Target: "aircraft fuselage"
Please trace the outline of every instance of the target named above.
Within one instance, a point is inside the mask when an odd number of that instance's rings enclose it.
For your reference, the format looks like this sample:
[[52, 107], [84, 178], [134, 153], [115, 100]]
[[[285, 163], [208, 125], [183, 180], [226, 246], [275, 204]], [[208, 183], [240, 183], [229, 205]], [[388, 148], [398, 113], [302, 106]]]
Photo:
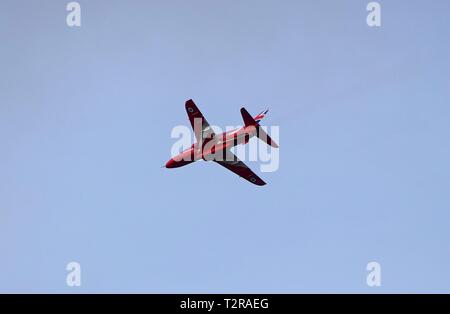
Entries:
[[204, 138], [201, 145], [197, 142], [193, 144], [190, 148], [185, 150], [178, 155], [170, 159], [165, 166], [168, 168], [174, 168], [181, 167], [201, 159], [208, 161], [214, 160], [218, 156], [222, 156], [218, 158], [226, 158], [226, 151], [237, 145], [248, 143], [249, 139], [256, 135], [256, 128], [253, 126], [246, 126], [244, 127], [215, 135], [211, 138]]

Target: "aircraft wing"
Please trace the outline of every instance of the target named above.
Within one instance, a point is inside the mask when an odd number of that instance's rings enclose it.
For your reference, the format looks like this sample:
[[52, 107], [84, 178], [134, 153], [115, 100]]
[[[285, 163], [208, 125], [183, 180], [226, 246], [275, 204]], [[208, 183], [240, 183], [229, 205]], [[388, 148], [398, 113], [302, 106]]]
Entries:
[[203, 142], [202, 138], [203, 139], [212, 138], [215, 134], [211, 128], [209, 124], [192, 99], [185, 102], [186, 111], [195, 134], [198, 143]]
[[257, 185], [261, 186], [267, 184], [260, 178], [249, 168], [240, 160], [233, 154], [229, 151], [227, 153], [229, 157], [230, 155], [234, 156], [234, 160], [232, 161], [222, 161], [214, 160], [214, 161], [243, 178], [256, 185]]

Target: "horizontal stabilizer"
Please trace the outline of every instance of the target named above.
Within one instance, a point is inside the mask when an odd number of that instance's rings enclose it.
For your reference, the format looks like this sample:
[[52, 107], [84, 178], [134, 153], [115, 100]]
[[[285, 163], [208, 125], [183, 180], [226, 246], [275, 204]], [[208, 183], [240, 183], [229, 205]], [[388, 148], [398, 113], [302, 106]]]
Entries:
[[257, 137], [269, 145], [275, 148], [279, 147], [277, 143], [273, 141], [270, 137], [255, 120], [248, 112], [245, 108], [241, 108], [241, 114], [244, 121], [245, 126], [254, 126], [256, 129], [257, 133]]
[[258, 124], [254, 119], [248, 112], [245, 108], [241, 108], [241, 114], [244, 121], [245, 126], [257, 126]]
[[271, 139], [269, 135], [264, 131], [262, 127], [258, 125], [257, 130], [257, 137], [269, 145], [275, 148], [277, 148], [279, 147], [277, 143]]

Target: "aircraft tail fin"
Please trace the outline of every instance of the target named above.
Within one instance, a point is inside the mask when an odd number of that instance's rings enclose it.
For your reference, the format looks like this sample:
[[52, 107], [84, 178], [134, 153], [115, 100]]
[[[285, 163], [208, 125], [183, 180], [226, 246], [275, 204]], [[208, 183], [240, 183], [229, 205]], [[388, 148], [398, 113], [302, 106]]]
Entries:
[[259, 123], [265, 116], [269, 110], [267, 109], [263, 111], [256, 116], [254, 118], [255, 121]]
[[[259, 124], [248, 112], [245, 108], [241, 108], [241, 114], [243, 118], [245, 126], [252, 126], [256, 128], [258, 138], [263, 141], [267, 144], [275, 148], [279, 147], [277, 143], [270, 138], [270, 137], [263, 129]], [[265, 110], [264, 114], [268, 112], [266, 111]]]

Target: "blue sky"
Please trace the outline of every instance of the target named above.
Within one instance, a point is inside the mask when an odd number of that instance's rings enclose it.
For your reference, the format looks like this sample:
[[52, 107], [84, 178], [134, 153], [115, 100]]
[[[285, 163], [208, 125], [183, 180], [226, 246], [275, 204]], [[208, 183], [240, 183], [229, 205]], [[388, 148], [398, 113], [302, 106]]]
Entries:
[[[9, 1], [4, 1], [0, 16], [0, 252], [0, 292], [307, 292], [450, 292], [450, 249], [449, 244], [450, 126], [449, 1], [382, 1], [382, 27], [370, 29], [366, 23], [366, 1], [203, 1], [79, 1], [82, 9], [81, 28], [67, 28], [65, 1]], [[194, 99], [210, 123], [223, 127], [242, 123], [238, 108], [244, 105], [254, 115], [267, 107], [271, 108], [264, 123], [280, 126], [280, 169], [273, 173], [259, 173], [258, 163], [247, 163], [268, 183], [262, 189], [240, 179], [218, 165], [201, 162], [179, 169], [160, 169], [170, 156], [172, 127], [188, 123], [183, 103], [190, 98]], [[366, 286], [366, 265], [373, 260], [382, 264], [382, 287]], [[78, 261], [82, 269], [82, 287], [66, 286], [66, 263]]]

